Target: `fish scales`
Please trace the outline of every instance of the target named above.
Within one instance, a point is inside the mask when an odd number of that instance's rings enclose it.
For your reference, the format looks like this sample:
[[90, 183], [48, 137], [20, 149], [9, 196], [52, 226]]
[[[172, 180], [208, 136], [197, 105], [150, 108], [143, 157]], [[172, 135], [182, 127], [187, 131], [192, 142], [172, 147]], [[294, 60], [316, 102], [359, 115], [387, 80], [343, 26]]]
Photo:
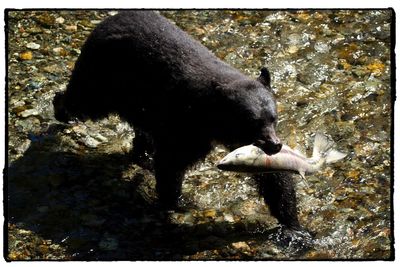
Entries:
[[308, 159], [292, 150], [288, 146], [284, 146], [281, 151], [282, 152], [272, 155], [265, 155], [267, 169], [270, 168], [276, 170], [288, 170], [286, 171], [295, 170], [299, 170], [303, 169], [307, 172], [311, 172], [315, 170], [312, 165], [308, 163]]

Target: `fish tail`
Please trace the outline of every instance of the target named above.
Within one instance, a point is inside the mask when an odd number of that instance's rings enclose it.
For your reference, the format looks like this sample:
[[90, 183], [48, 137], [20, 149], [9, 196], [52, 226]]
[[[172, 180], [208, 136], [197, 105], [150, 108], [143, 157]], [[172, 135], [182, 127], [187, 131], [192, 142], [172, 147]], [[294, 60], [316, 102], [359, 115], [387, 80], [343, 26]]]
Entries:
[[312, 158], [317, 161], [325, 156], [332, 146], [332, 144], [328, 139], [326, 136], [319, 132], [317, 132], [315, 136], [314, 143]]
[[346, 157], [346, 154], [338, 151], [334, 149], [332, 149], [328, 151], [326, 158], [326, 163], [331, 163], [336, 162]]
[[333, 148], [334, 143], [330, 141], [329, 141], [327, 137], [321, 133], [317, 132], [315, 136], [313, 152], [313, 158], [318, 161], [319, 160], [324, 159], [325, 164], [326, 163], [331, 163], [336, 162], [346, 157], [346, 154], [338, 151], [334, 149]]

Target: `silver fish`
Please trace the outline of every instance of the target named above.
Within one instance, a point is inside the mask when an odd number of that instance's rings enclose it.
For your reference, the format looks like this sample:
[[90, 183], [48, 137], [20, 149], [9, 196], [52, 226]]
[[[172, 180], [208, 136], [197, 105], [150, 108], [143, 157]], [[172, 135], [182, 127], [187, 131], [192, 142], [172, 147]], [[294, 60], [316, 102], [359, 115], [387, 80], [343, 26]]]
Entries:
[[334, 149], [333, 148], [333, 142], [328, 141], [327, 137], [320, 133], [316, 133], [314, 141], [313, 154], [311, 158], [308, 158], [300, 152], [284, 145], [279, 153], [273, 155], [269, 155], [259, 148], [257, 146], [251, 145], [241, 147], [233, 151], [224, 157], [217, 165], [218, 169], [238, 172], [248, 172], [252, 173], [257, 172], [280, 172], [285, 171], [299, 173], [304, 179], [306, 174], [317, 172], [325, 164], [333, 163], [342, 159], [347, 155]]

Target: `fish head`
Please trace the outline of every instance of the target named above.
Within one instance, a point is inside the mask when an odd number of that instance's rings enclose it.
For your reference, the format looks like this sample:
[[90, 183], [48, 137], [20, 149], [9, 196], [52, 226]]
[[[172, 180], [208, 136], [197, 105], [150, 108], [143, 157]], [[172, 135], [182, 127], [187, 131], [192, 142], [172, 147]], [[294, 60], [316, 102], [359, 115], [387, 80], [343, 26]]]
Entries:
[[252, 168], [253, 163], [261, 156], [266, 154], [259, 148], [253, 145], [247, 145], [234, 150], [228, 154], [221, 160], [218, 162], [217, 167], [222, 170], [229, 170], [233, 171], [244, 170], [248, 168]]

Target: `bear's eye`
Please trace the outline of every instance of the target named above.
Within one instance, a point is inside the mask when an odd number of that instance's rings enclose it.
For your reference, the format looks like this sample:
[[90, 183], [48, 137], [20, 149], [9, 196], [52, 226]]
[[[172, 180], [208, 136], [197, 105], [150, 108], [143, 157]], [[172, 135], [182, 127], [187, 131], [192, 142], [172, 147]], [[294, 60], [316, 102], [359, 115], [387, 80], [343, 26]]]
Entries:
[[254, 125], [257, 129], [261, 129], [265, 127], [265, 120], [261, 119], [259, 119], [255, 121]]
[[277, 117], [275, 116], [269, 116], [267, 119], [268, 122], [272, 124], [276, 123], [277, 119]]

